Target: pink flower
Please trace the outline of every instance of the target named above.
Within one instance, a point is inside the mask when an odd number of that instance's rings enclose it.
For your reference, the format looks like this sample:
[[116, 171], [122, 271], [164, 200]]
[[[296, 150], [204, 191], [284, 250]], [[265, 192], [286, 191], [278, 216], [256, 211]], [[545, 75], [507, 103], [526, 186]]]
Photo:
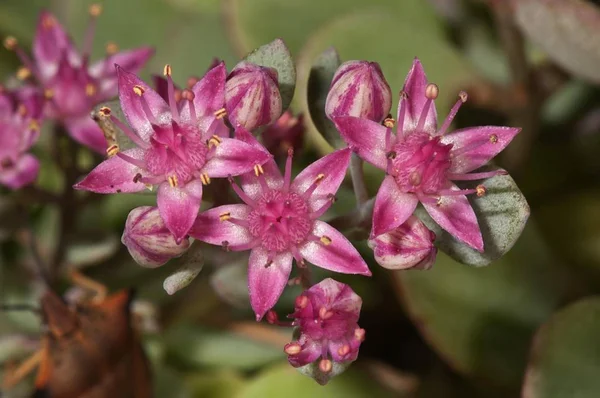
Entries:
[[403, 224], [393, 230], [369, 239], [369, 245], [374, 251], [375, 259], [382, 267], [395, 270], [412, 268], [421, 269], [429, 269], [434, 264], [437, 252], [437, 250], [433, 243], [435, 239], [435, 234], [431, 231], [415, 216], [410, 216]]
[[171, 67], [167, 65], [165, 71], [169, 86], [169, 102], [165, 102], [158, 93], [137, 77], [117, 66], [120, 102], [131, 129], [111, 114], [107, 107], [102, 110], [138, 147], [120, 152], [118, 146], [111, 146], [107, 151], [111, 157], [92, 170], [75, 188], [100, 193], [137, 192], [158, 184], [157, 203], [160, 214], [169, 230], [175, 235], [178, 243], [184, 238], [193, 224], [199, 210], [204, 185], [209, 184], [212, 178], [223, 177], [245, 173], [261, 165], [271, 158], [264, 148], [253, 146], [238, 140], [227, 138], [228, 131], [222, 119], [225, 114], [224, 106], [225, 66], [221, 63], [210, 71], [190, 89], [183, 91], [182, 96], [186, 99], [178, 104], [174, 97], [174, 87], [171, 77]]
[[341, 65], [334, 75], [326, 101], [325, 112], [329, 118], [337, 116], [352, 116], [380, 122], [387, 116], [391, 108], [392, 96], [390, 88], [384, 76], [378, 63], [365, 61], [348, 61]]
[[103, 152], [106, 145], [102, 132], [89, 115], [94, 106], [115, 96], [117, 92], [117, 77], [112, 65], [119, 63], [129, 70], [138, 72], [154, 52], [149, 48], [142, 48], [118, 53], [115, 44], [107, 45], [107, 57], [90, 65], [90, 59], [97, 18], [101, 12], [101, 7], [95, 4], [90, 7], [90, 19], [81, 54], [78, 53], [64, 29], [53, 15], [46, 11], [40, 14], [37, 30], [33, 44], [33, 60], [18, 46], [15, 38], [9, 36], [5, 41], [5, 46], [16, 51], [24, 65], [20, 72], [25, 77], [31, 73], [44, 89], [47, 96], [51, 99], [48, 109], [49, 116], [62, 122], [73, 139], [99, 152]]
[[290, 111], [285, 111], [275, 123], [269, 126], [263, 131], [262, 136], [263, 143], [267, 150], [277, 157], [286, 155], [289, 147], [296, 151], [302, 147], [305, 130], [305, 126], [303, 120], [303, 115], [294, 116]]
[[[234, 190], [245, 203], [217, 207], [200, 214], [189, 233], [192, 237], [216, 245], [223, 245], [225, 249], [236, 251], [251, 250], [249, 261], [249, 290], [251, 304], [258, 321], [276, 303], [288, 281], [294, 258], [299, 267], [306, 267], [305, 260], [323, 268], [337, 272], [353, 274], [370, 275], [368, 267], [352, 244], [338, 231], [326, 223], [318, 220], [333, 203], [334, 196], [343, 180], [349, 163], [351, 151], [346, 149], [334, 152], [311, 164], [291, 182], [292, 150], [288, 155], [284, 176], [281, 175], [274, 161], [270, 161], [262, 167], [255, 167], [255, 173], [242, 175], [241, 188], [233, 183]], [[242, 131], [237, 137], [255, 145], [259, 145], [248, 132]]]
[[230, 122], [234, 126], [240, 125], [249, 130], [271, 123], [278, 119], [282, 112], [282, 101], [278, 86], [277, 73], [275, 69], [259, 66], [243, 60], [233, 69], [227, 79], [226, 90], [226, 108]]
[[167, 229], [157, 207], [143, 206], [133, 209], [128, 215], [121, 241], [127, 247], [130, 254], [138, 264], [150, 268], [154, 268], [164, 264], [171, 259], [180, 256], [187, 251], [190, 245], [189, 239], [185, 239], [177, 244], [174, 235]]
[[12, 189], [18, 189], [32, 182], [36, 179], [39, 169], [39, 161], [32, 155], [27, 152], [39, 137], [42, 112], [44, 102], [43, 97], [32, 87], [26, 86], [16, 91], [10, 93], [0, 86], [0, 183]]
[[382, 125], [369, 120], [352, 117], [334, 117], [333, 120], [345, 141], [365, 160], [386, 171], [387, 175], [378, 192], [374, 208], [372, 236], [378, 236], [394, 229], [404, 223], [413, 212], [420, 201], [433, 219], [446, 231], [475, 249], [482, 251], [484, 246], [480, 229], [474, 212], [466, 196], [470, 194], [485, 195], [485, 188], [481, 185], [474, 189], [461, 190], [452, 181], [484, 179], [499, 174], [506, 174], [505, 170], [477, 173], [469, 173], [484, 165], [507, 146], [521, 128], [488, 126], [465, 128], [446, 135], [447, 130], [460, 107], [467, 99], [466, 93], [461, 92], [459, 98], [441, 127], [437, 129], [437, 115], [433, 100], [438, 96], [438, 87], [428, 83], [421, 63], [416, 58], [404, 84], [399, 105], [396, 135], [392, 134], [393, 120], [387, 118]]
[[331, 279], [327, 278], [302, 293], [295, 301], [295, 312], [288, 317], [294, 319], [293, 324], [297, 329], [298, 339], [285, 346], [284, 350], [291, 365], [295, 367], [305, 366], [319, 360], [319, 369], [324, 373], [330, 373], [333, 367], [332, 361], [336, 363], [352, 362], [357, 358], [360, 346], [365, 337], [365, 331], [357, 325], [362, 303], [361, 299], [349, 286]]

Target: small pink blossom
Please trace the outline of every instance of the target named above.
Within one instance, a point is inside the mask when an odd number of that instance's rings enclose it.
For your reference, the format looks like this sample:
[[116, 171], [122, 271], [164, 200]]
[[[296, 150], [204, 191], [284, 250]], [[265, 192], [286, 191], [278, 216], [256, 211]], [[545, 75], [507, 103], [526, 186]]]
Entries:
[[224, 64], [220, 63], [210, 71], [190, 89], [184, 90], [181, 94], [185, 101], [176, 102], [170, 66], [164, 67], [168, 83], [168, 103], [163, 100], [159, 94], [136, 76], [117, 66], [117, 73], [121, 106], [131, 128], [111, 114], [110, 109], [104, 107], [101, 111], [136, 144], [136, 148], [120, 151], [117, 145], [108, 148], [107, 152], [111, 157], [92, 170], [75, 188], [100, 193], [137, 192], [158, 184], [157, 202], [159, 211], [167, 227], [175, 236], [178, 242], [185, 238], [198, 213], [204, 185], [208, 185], [212, 178], [225, 177], [245, 173], [265, 163], [271, 156], [264, 148], [226, 137], [229, 133], [222, 119], [225, 115], [224, 102], [224, 92], [226, 72]]
[[434, 264], [437, 252], [437, 250], [433, 243], [435, 239], [435, 234], [427, 228], [419, 218], [415, 216], [410, 216], [403, 224], [393, 230], [369, 239], [369, 245], [374, 251], [375, 260], [383, 267], [392, 270], [413, 268], [418, 269], [429, 269]]
[[278, 158], [281, 156], [286, 156], [288, 149], [292, 148], [295, 151], [299, 150], [302, 146], [304, 138], [305, 129], [304, 118], [302, 114], [295, 116], [288, 110], [282, 114], [276, 122], [266, 128], [262, 134], [262, 141], [267, 150]]
[[39, 169], [39, 160], [27, 152], [39, 137], [44, 99], [33, 87], [26, 86], [18, 90], [10, 92], [0, 86], [0, 184], [12, 189], [18, 189], [33, 182], [37, 177]]
[[17, 40], [9, 36], [5, 41], [5, 47], [16, 51], [24, 66], [21, 72], [24, 78], [30, 73], [43, 88], [50, 101], [46, 110], [49, 117], [57, 119], [62, 122], [73, 139], [99, 152], [103, 152], [105, 148], [105, 140], [102, 132], [89, 115], [94, 106], [115, 96], [117, 92], [117, 78], [113, 65], [119, 63], [129, 70], [136, 72], [143, 67], [154, 51], [148, 47], [118, 53], [115, 44], [108, 44], [106, 58], [91, 64], [90, 59], [97, 18], [101, 12], [101, 7], [95, 4], [90, 7], [90, 21], [85, 37], [81, 53], [78, 52], [64, 29], [53, 15], [45, 10], [40, 14], [37, 30], [33, 44], [33, 59], [17, 45]]
[[301, 367], [319, 361], [318, 365], [321, 372], [327, 374], [333, 369], [333, 363], [350, 363], [358, 357], [359, 348], [365, 337], [365, 331], [357, 325], [362, 304], [362, 300], [349, 286], [331, 279], [327, 278], [302, 293], [295, 301], [295, 312], [288, 317], [294, 319], [292, 325], [296, 327], [297, 340], [286, 345], [284, 350], [291, 365], [295, 367]]
[[[343, 149], [332, 153], [311, 164], [292, 181], [291, 175], [292, 151], [288, 153], [284, 176], [281, 175], [274, 161], [270, 161], [241, 178], [241, 188], [233, 183], [234, 189], [244, 203], [217, 207], [200, 214], [189, 233], [194, 238], [235, 251], [251, 250], [249, 261], [249, 290], [251, 304], [258, 321], [276, 303], [288, 281], [294, 258], [299, 267], [307, 267], [305, 260], [326, 269], [343, 273], [367, 275], [371, 274], [366, 264], [352, 244], [338, 231], [325, 222], [317, 220], [332, 204], [336, 193], [345, 176], [351, 153], [350, 149]], [[256, 145], [260, 145], [247, 131], [237, 131], [238, 138]]]
[[466, 93], [460, 92], [459, 99], [440, 128], [437, 127], [437, 115], [434, 102], [438, 94], [438, 86], [428, 83], [421, 63], [416, 58], [406, 79], [399, 103], [396, 134], [392, 134], [393, 120], [386, 119], [383, 126], [370, 120], [353, 117], [334, 117], [333, 120], [345, 141], [364, 159], [388, 173], [377, 194], [374, 208], [372, 236], [377, 236], [395, 229], [408, 219], [420, 201], [433, 219], [444, 229], [461, 241], [482, 252], [484, 247], [481, 232], [474, 212], [466, 196], [472, 194], [485, 195], [485, 187], [480, 185], [473, 189], [460, 190], [453, 181], [484, 179], [499, 174], [506, 174], [505, 170], [469, 173], [485, 164], [506, 147], [521, 128], [489, 126], [465, 128], [446, 135], [446, 133], [459, 108], [467, 99]]

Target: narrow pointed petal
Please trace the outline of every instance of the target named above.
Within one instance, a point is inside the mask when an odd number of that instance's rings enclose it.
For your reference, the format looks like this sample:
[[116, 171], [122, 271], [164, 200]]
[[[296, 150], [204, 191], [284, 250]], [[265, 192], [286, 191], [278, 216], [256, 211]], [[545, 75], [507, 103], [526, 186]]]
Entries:
[[[433, 220], [445, 230], [458, 239], [477, 250], [483, 253], [484, 245], [482, 235], [477, 220], [476, 216], [466, 196], [462, 195], [453, 195], [451, 196], [443, 196], [440, 203], [436, 204], [423, 203], [423, 205]], [[452, 184], [451, 189], [460, 189]]]
[[[113, 156], [98, 165], [81, 181], [73, 186], [75, 189], [88, 191], [105, 194], [119, 192], [138, 192], [146, 189], [145, 185], [140, 182], [134, 182], [134, 178], [138, 173], [144, 175], [144, 171], [138, 167], [124, 160], [117, 156]], [[144, 151], [140, 149], [136, 148], [122, 152], [128, 156], [143, 161], [144, 157]]]
[[69, 134], [74, 140], [99, 153], [104, 154], [107, 147], [106, 141], [102, 131], [94, 121], [87, 115], [86, 116], [73, 119], [67, 119], [65, 122], [65, 126]]
[[221, 221], [220, 216], [225, 213], [229, 213], [232, 218], [239, 219], [246, 219], [251, 210], [249, 206], [242, 204], [220, 206], [206, 211], [198, 215], [188, 234], [194, 238], [210, 244], [221, 246], [226, 246], [228, 250], [237, 251], [239, 247], [246, 251], [248, 245], [254, 238], [247, 229], [228, 221]]
[[271, 159], [271, 155], [263, 147], [262, 149], [236, 139], [225, 138], [221, 138], [222, 142], [216, 147], [201, 172], [206, 173], [211, 177], [221, 177], [236, 176], [253, 170], [254, 166], [263, 164]]
[[0, 171], [0, 184], [4, 185], [12, 189], [18, 189], [33, 182], [37, 177], [40, 165], [38, 160], [32, 154], [23, 154], [17, 161], [14, 167]]
[[375, 237], [392, 230], [404, 223], [414, 211], [418, 203], [418, 199], [415, 194], [402, 192], [398, 187], [393, 177], [388, 175], [385, 178], [380, 187], [375, 200], [373, 215], [373, 223], [371, 235]]
[[386, 132], [387, 128], [380, 124], [369, 120], [352, 117], [335, 117], [332, 119], [335, 124], [342, 137], [351, 148], [364, 160], [383, 170], [386, 170], [387, 164], [386, 149]]
[[170, 125], [172, 120], [170, 108], [160, 95], [135, 75], [126, 71], [117, 64], [116, 68], [118, 80], [119, 94], [122, 109], [130, 125], [144, 141], [148, 141], [153, 132], [152, 126], [143, 109], [140, 97], [134, 91], [134, 86], [138, 86], [142, 87], [144, 91], [143, 95], [155, 119], [162, 125]]
[[291, 272], [293, 256], [288, 251], [274, 257], [273, 262], [268, 266], [268, 252], [261, 247], [252, 249], [249, 260], [248, 283], [251, 306], [256, 315], [257, 322], [261, 319], [267, 311], [271, 309], [277, 302], [287, 284]]
[[[424, 107], [427, 101], [425, 94], [428, 81], [421, 63], [416, 57], [406, 78], [403, 90], [408, 95], [408, 101], [401, 101], [401, 104], [406, 104], [407, 107], [405, 116], [404, 127], [403, 131], [412, 131], [416, 127]], [[424, 130], [432, 135], [437, 128], [437, 114], [435, 104], [432, 103], [427, 114], [424, 126]], [[400, 114], [400, 108], [398, 113]]]
[[300, 248], [300, 252], [304, 259], [322, 268], [336, 272], [348, 274], [357, 274], [369, 276], [371, 275], [367, 265], [353, 245], [336, 229], [324, 222], [317, 220], [315, 222], [312, 234], [318, 237], [326, 237], [331, 242], [327, 245], [320, 241], [313, 241], [309, 242]]
[[54, 75], [58, 67], [58, 64], [65, 50], [66, 50], [71, 60], [76, 56], [71, 42], [65, 30], [55, 17], [50, 13], [46, 11], [42, 11], [39, 17], [36, 34], [33, 43], [33, 48], [32, 50], [36, 65], [38, 68], [42, 78], [46, 79]]
[[[283, 177], [278, 167], [273, 158], [272, 158], [262, 165], [264, 172], [264, 177], [267, 181], [267, 185], [272, 189], [280, 189], [283, 185]], [[240, 176], [241, 186], [245, 193], [253, 199], [255, 199], [262, 194], [262, 187], [257, 176], [253, 173], [245, 173]], [[235, 133], [235, 138], [249, 144], [258, 149], [263, 150], [264, 148], [256, 139], [255, 137], [242, 126], [237, 127]]]
[[291, 185], [291, 190], [301, 195], [315, 182], [321, 174], [325, 175], [308, 200], [310, 211], [315, 211], [324, 205], [331, 199], [327, 196], [335, 195], [344, 179], [349, 165], [350, 159], [352, 153], [350, 149], [346, 148], [333, 152], [314, 162], [303, 170], [294, 180]]
[[159, 187], [157, 197], [157, 204], [161, 215], [167, 227], [175, 237], [177, 241], [181, 241], [188, 233], [194, 223], [199, 211], [202, 198], [202, 183], [198, 180], [192, 180], [186, 186], [180, 187], [173, 187], [166, 183], [162, 183]]
[[123, 69], [132, 73], [138, 73], [154, 54], [155, 50], [149, 47], [143, 47], [139, 48], [120, 52], [109, 57], [109, 59], [103, 59], [97, 62], [90, 67], [90, 75], [100, 80], [99, 97], [104, 100], [109, 99], [117, 94], [118, 82], [116, 71], [113, 65], [116, 64], [120, 65]]
[[[217, 111], [225, 107], [225, 85], [227, 73], [224, 62], [221, 62], [206, 73], [203, 78], [194, 85], [192, 89], [195, 95], [193, 102], [197, 113], [198, 117], [213, 115]], [[185, 113], [190, 108], [184, 107]]]
[[[443, 136], [441, 142], [444, 144], [452, 144], [453, 146], [450, 155], [453, 156], [452, 165], [449, 171], [453, 173], [467, 173], [484, 165], [504, 149], [521, 130], [520, 128], [516, 128], [496, 126], [483, 126], [481, 127], [474, 127], [457, 130], [450, 134]], [[466, 147], [472, 147], [472, 149], [454, 156], [452, 151], [458, 151]]]

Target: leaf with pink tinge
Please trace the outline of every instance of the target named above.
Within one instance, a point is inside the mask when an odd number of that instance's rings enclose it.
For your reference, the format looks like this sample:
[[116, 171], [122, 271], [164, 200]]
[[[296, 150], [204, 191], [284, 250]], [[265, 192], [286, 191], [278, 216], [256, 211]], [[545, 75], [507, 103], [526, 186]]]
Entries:
[[192, 226], [198, 214], [202, 198], [202, 183], [198, 180], [192, 180], [186, 186], [172, 187], [165, 181], [159, 186], [157, 196], [157, 203], [160, 214], [168, 228], [178, 241], [184, 238]]
[[269, 257], [267, 251], [261, 247], [251, 250], [248, 267], [248, 282], [251, 305], [256, 315], [257, 322], [261, 319], [267, 311], [271, 309], [277, 302], [289, 280], [293, 259], [292, 254], [288, 252], [275, 256], [271, 264], [268, 263]]
[[[527, 222], [530, 212], [528, 203], [512, 178], [508, 175], [500, 175], [478, 182], [486, 188], [486, 193], [482, 198], [471, 194], [468, 197], [476, 216], [483, 237], [484, 251], [481, 253], [461, 242], [439, 227], [431, 218], [423, 208], [417, 207], [416, 215], [437, 235], [436, 245], [454, 259], [464, 264], [475, 266], [485, 266], [498, 259], [508, 252], [519, 238]], [[457, 184], [461, 189], [473, 188], [477, 181], [457, 182]], [[482, 171], [487, 171], [492, 169], [483, 167]]]

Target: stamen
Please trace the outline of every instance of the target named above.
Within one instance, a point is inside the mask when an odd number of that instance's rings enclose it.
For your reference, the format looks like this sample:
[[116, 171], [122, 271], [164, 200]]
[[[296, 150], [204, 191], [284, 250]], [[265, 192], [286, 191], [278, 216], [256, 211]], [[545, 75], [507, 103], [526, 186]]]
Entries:
[[311, 196], [312, 194], [325, 177], [325, 174], [322, 173], [317, 175], [317, 176], [313, 182], [305, 192], [303, 196], [305, 199]]
[[288, 355], [293, 356], [298, 354], [302, 351], [302, 347], [297, 343], [289, 343], [284, 346], [284, 352]]
[[151, 124], [157, 124], [157, 122], [150, 108], [148, 103], [145, 98], [143, 94], [145, 93], [145, 88], [140, 85], [135, 85], [133, 88], [133, 92], [140, 97], [140, 103], [141, 101], [142, 108], [147, 118]]
[[448, 173], [447, 175], [450, 180], [466, 181], [471, 180], [487, 179], [499, 175], [507, 175], [508, 173], [505, 169], [493, 170], [495, 171], [476, 173], [458, 174]]
[[139, 179], [139, 181], [145, 184], [147, 189], [151, 191], [153, 190], [153, 185], [163, 183], [161, 182], [165, 181], [165, 177], [163, 176], [156, 176], [152, 177], [143, 177]]
[[106, 117], [110, 116], [112, 112], [110, 108], [105, 106], [104, 106], [99, 109], [100, 116], [101, 115], [105, 117]]
[[298, 309], [302, 309], [306, 308], [309, 302], [309, 298], [303, 295], [299, 295], [295, 300], [295, 307]]
[[408, 94], [404, 91], [399, 92], [399, 103], [397, 125], [397, 137], [403, 136], [406, 112], [406, 108], [408, 107]]
[[142, 174], [140, 173], [138, 173], [134, 176], [133, 181], [135, 183], [139, 183], [142, 178]]
[[34, 119], [33, 119], [31, 120], [30, 120], [28, 125], [29, 129], [36, 132], [40, 130], [40, 125], [38, 121]]
[[319, 310], [319, 318], [323, 319], [321, 320], [326, 320], [332, 317], [334, 314], [326, 308], [325, 307], [321, 307]]
[[330, 373], [332, 370], [333, 364], [332, 366], [332, 361], [327, 359], [322, 359], [319, 363], [319, 370], [324, 373]]
[[330, 237], [323, 235], [320, 239], [320, 240], [325, 246], [329, 246], [332, 242], [332, 239]]
[[123, 153], [124, 152], [119, 152], [115, 155], [117, 156], [131, 164], [132, 164], [140, 168], [145, 169], [146, 165], [144, 161], [137, 159]]
[[90, 5], [89, 10], [90, 19], [85, 35], [84, 44], [82, 50], [82, 57], [84, 65], [87, 65], [91, 52], [93, 45], [93, 41], [95, 33], [96, 28], [96, 24], [97, 18], [101, 15], [102, 11], [102, 6], [98, 3]]
[[171, 175], [173, 176], [169, 176], [167, 179], [168, 182], [171, 187], [178, 187], [178, 177], [175, 175]]
[[346, 356], [350, 351], [350, 346], [346, 344], [345, 344], [339, 348], [338, 351], [338, 355], [342, 357]]
[[266, 315], [266, 319], [269, 324], [278, 324], [279, 320], [278, 316], [276, 312], [272, 310], [269, 310]]
[[456, 196], [467, 195], [477, 193], [477, 189], [466, 189], [462, 190], [444, 189], [446, 190], [441, 190], [437, 192], [440, 196]]
[[16, 54], [26, 69], [27, 69], [32, 73], [39, 79], [38, 71], [35, 66], [31, 59], [23, 49], [19, 46], [16, 38], [12, 36], [7, 36], [4, 41], [4, 46], [7, 50], [11, 51], [15, 51]]
[[438, 135], [442, 135], [446, 133], [446, 132], [459, 110], [463, 103], [467, 101], [468, 96], [466, 92], [462, 91], [459, 94], [459, 99], [454, 105], [451, 109], [448, 115], [444, 121], [442, 125], [438, 131]]
[[119, 51], [119, 49], [118, 45], [114, 42], [108, 42], [105, 47], [105, 51], [107, 56], [111, 56], [115, 54]]
[[207, 142], [208, 149], [209, 148], [213, 147], [212, 146], [216, 147], [222, 143], [222, 141], [220, 137], [216, 135], [213, 135]]
[[200, 79], [196, 77], [189, 77], [187, 80], [187, 87], [191, 89]]
[[12, 51], [14, 51], [17, 47], [18, 43], [17, 39], [13, 36], [7, 36], [4, 40], [4, 46], [7, 50]]
[[51, 89], [45, 89], [43, 95], [44, 93], [44, 97], [46, 100], [50, 100], [53, 99], [54, 95], [54, 91]]
[[328, 201], [318, 209], [312, 213], [310, 215], [310, 219], [314, 220], [320, 218], [331, 206], [336, 200], [336, 198], [334, 195], [330, 194], [328, 198]]
[[217, 119], [221, 119], [225, 117], [227, 114], [226, 109], [224, 108], [220, 108], [222, 109], [217, 110], [214, 114]]
[[91, 83], [87, 83], [85, 87], [85, 90], [86, 96], [91, 97], [92, 97], [97, 93], [97, 89], [95, 84]]
[[289, 249], [297, 263], [298, 267], [302, 268], [306, 268], [306, 263], [303, 258], [297, 247], [291, 245]]
[[365, 330], [361, 328], [357, 328], [354, 332], [354, 339], [361, 342], [364, 341], [366, 332], [365, 331]]
[[478, 185], [476, 188], [476, 194], [478, 197], [482, 197], [487, 193], [487, 189], [482, 185]]
[[44, 29], [49, 29], [53, 28], [56, 24], [56, 20], [55, 19], [52, 15], [46, 14], [42, 20], [41, 22]]
[[256, 207], [256, 202], [249, 197], [235, 182], [231, 176], [230, 175], [229, 180], [229, 181], [234, 191], [240, 198], [243, 202], [252, 207]]
[[134, 93], [139, 96], [142, 97], [143, 93], [144, 95], [145, 90], [142, 86], [138, 85], [134, 85], [133, 90]]
[[189, 89], [182, 90], [181, 97], [189, 102], [188, 103], [188, 104], [190, 112], [190, 117], [194, 125], [198, 123], [195, 107], [194, 103], [193, 102], [195, 98], [195, 95], [193, 91]]
[[424, 126], [432, 103], [437, 97], [439, 93], [439, 89], [436, 84], [431, 83], [426, 86], [425, 95], [427, 99], [426, 103], [425, 103], [420, 116], [418, 122], [416, 129], [418, 131], [422, 130]]
[[291, 183], [292, 163], [294, 151], [293, 148], [289, 147], [287, 152], [287, 156], [284, 173], [284, 182], [283, 191], [288, 193]]
[[120, 149], [118, 144], [113, 144], [106, 149], [106, 153], [109, 158], [113, 157], [114, 156], [119, 153]]
[[472, 142], [468, 145], [456, 148], [456, 149], [452, 148], [450, 155], [451, 158], [461, 155], [467, 152], [469, 152], [482, 146], [490, 143], [491, 142], [493, 137], [488, 137], [490, 138], [483, 138]]
[[395, 121], [393, 118], [389, 117], [385, 119], [384, 118], [383, 124], [386, 128], [391, 129], [395, 126]]
[[211, 180], [208, 174], [207, 173], [203, 173], [200, 175], [200, 179], [203, 185], [209, 185], [211, 182]]
[[21, 67], [17, 70], [16, 75], [17, 79], [23, 81], [27, 79], [31, 76], [31, 72], [28, 68], [23, 66], [24, 67]]
[[231, 218], [231, 214], [230, 212], [226, 212], [219, 215], [219, 220], [222, 222], [227, 221]]
[[230, 245], [228, 241], [227, 240], [223, 240], [225, 241], [222, 241], [222, 249], [227, 252], [228, 252], [232, 249], [230, 249]]
[[164, 67], [163, 73], [167, 80], [168, 84], [168, 95], [169, 103], [173, 117], [173, 118], [177, 123], [179, 120], [179, 112], [177, 106], [177, 101], [175, 97], [175, 91], [174, 84], [172, 78], [172, 67], [167, 63]]
[[264, 175], [264, 170], [262, 166], [263, 165], [256, 164], [258, 165], [255, 165], [253, 169], [254, 169], [255, 176], [258, 177], [262, 175]]
[[[112, 122], [129, 138], [139, 147], [145, 149], [149, 148], [150, 144], [144, 141], [132, 130], [128, 126], [115, 116], [111, 114], [111, 110], [107, 107], [103, 107], [99, 110], [102, 114], [103, 112], [105, 117], [109, 117]], [[108, 113], [105, 112], [108, 111]]]
[[498, 141], [498, 136], [495, 134], [491, 134], [489, 138], [489, 141], [494, 144], [496, 144]]

